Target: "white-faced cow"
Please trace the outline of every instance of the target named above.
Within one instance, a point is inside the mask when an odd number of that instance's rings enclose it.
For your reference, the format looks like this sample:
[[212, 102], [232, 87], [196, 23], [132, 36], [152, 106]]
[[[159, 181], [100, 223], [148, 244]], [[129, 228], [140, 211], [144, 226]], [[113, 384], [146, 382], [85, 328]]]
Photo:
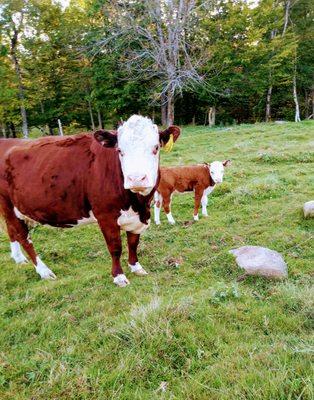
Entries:
[[223, 161], [215, 161], [210, 164], [172, 167], [162, 167], [160, 171], [161, 175], [159, 184], [154, 196], [155, 203], [154, 206], [154, 216], [156, 224], [160, 224], [160, 209], [162, 205], [165, 211], [169, 224], [176, 224], [171, 212], [171, 200], [174, 192], [185, 192], [194, 191], [195, 201], [193, 218], [196, 222], [199, 218], [198, 213], [200, 205], [202, 203], [202, 213], [204, 216], [208, 216], [207, 210], [208, 198], [207, 196], [214, 190], [216, 184], [223, 182], [224, 168], [230, 164], [230, 160]]
[[2, 139], [0, 143], [0, 214], [5, 220], [11, 243], [11, 256], [18, 264], [27, 260], [21, 250], [21, 245], [33, 263], [37, 272], [43, 279], [55, 278], [54, 274], [44, 263], [35, 252], [25, 220], [32, 220], [38, 223], [59, 227], [69, 227], [92, 222], [97, 222], [103, 234], [112, 258], [112, 272], [114, 283], [122, 288], [129, 283], [120, 264], [120, 257], [122, 251], [120, 229], [126, 230], [129, 254], [128, 260], [131, 271], [137, 275], [146, 275], [147, 273], [138, 261], [137, 251], [140, 235], [149, 226], [150, 216], [150, 204], [159, 180], [159, 151], [170, 139], [175, 141], [180, 136], [180, 128], [173, 126], [160, 132], [150, 119], [135, 114], [119, 127], [117, 132], [101, 130], [91, 134], [87, 133], [61, 138], [43, 138], [33, 141]]

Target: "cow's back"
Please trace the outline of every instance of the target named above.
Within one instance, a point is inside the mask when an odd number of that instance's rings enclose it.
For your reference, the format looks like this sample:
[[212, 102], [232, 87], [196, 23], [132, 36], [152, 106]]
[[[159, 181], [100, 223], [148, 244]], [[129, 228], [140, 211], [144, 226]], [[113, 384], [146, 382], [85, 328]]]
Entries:
[[29, 142], [20, 146], [13, 146], [6, 154], [6, 163], [5, 167], [9, 186], [10, 199], [19, 212], [41, 223], [47, 223], [58, 226], [69, 225], [76, 222], [82, 215], [82, 210], [87, 209], [85, 194], [86, 177], [92, 156], [89, 150], [92, 139], [88, 134], [74, 137], [58, 138], [46, 138]]

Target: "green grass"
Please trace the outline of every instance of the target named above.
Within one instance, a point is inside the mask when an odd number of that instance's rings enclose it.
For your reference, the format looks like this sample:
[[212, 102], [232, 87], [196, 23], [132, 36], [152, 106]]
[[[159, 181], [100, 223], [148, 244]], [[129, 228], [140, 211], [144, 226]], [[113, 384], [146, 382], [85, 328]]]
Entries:
[[[97, 226], [65, 230], [37, 227], [31, 234], [40, 255], [58, 276], [58, 281], [40, 281], [31, 266], [17, 266], [9, 259], [8, 242], [4, 236], [0, 236], [0, 399], [123, 399], [127, 400], [178, 399], [260, 400], [313, 399], [313, 306], [313, 220], [305, 220], [301, 214], [304, 201], [313, 200], [313, 122], [304, 122], [299, 124], [262, 124], [238, 126], [226, 129], [211, 129], [187, 126], [172, 153], [162, 155], [162, 164], [177, 165], [230, 158], [234, 164], [226, 171], [224, 183], [214, 191], [209, 200], [209, 217], [191, 225], [183, 223], [192, 219], [193, 205], [192, 194], [174, 196], [173, 214], [178, 223], [174, 226], [167, 225], [163, 212], [161, 227], [152, 226], [142, 238], [140, 246], [140, 261], [150, 273], [146, 278], [132, 277], [126, 269], [132, 285], [123, 289], [114, 287], [110, 274], [110, 259]], [[245, 244], [267, 246], [282, 253], [289, 267], [289, 280], [273, 281], [251, 277], [237, 284], [237, 277], [241, 274], [228, 250]], [[184, 261], [179, 267], [172, 266], [171, 259], [179, 257]], [[126, 251], [122, 260], [126, 266]]]

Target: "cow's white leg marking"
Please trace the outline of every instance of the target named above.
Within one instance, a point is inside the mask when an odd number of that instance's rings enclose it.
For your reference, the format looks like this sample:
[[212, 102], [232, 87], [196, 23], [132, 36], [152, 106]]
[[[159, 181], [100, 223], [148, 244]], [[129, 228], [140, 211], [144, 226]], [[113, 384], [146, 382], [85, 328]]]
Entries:
[[145, 271], [145, 270], [141, 265], [139, 262], [135, 262], [137, 263], [134, 265], [129, 264], [129, 266], [131, 270], [135, 275], [140, 276], [144, 276], [149, 274]]
[[198, 221], [199, 219], [199, 218], [198, 214], [194, 215], [193, 216], [194, 221]]
[[39, 257], [36, 257], [36, 264], [35, 268], [37, 273], [41, 276], [42, 279], [56, 279], [56, 275], [47, 267]]
[[129, 284], [131, 283], [129, 281], [124, 274], [118, 274], [113, 280], [114, 284], [115, 284], [119, 287], [124, 287], [128, 285]]
[[[154, 213], [154, 217], [156, 225], [159, 225], [160, 223], [160, 212], [163, 200], [161, 195], [156, 192], [155, 195]], [[157, 206], [156, 202], [159, 202], [159, 207]]]
[[208, 198], [206, 194], [203, 194], [201, 201], [202, 207], [202, 215], [204, 216], [208, 216], [207, 210]]
[[17, 264], [21, 264], [29, 262], [22, 252], [21, 249], [19, 242], [15, 241], [10, 243], [11, 253], [11, 257]]
[[166, 214], [168, 221], [170, 224], [175, 224], [175, 221], [173, 217], [171, 212], [167, 213], [169, 214]]

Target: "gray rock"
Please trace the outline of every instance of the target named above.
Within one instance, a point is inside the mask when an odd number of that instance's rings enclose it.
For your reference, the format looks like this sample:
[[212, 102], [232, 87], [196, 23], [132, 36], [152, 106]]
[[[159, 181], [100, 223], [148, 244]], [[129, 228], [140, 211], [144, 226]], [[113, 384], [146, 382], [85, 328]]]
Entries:
[[244, 269], [247, 275], [255, 275], [264, 276], [270, 278], [285, 278], [288, 276], [287, 269], [287, 265], [284, 260], [280, 253], [277, 252], [264, 247], [256, 246], [244, 246], [239, 248], [228, 251], [236, 257], [236, 261], [239, 267]]
[[304, 217], [306, 218], [310, 217], [314, 217], [314, 201], [309, 201], [305, 203], [303, 207]]

